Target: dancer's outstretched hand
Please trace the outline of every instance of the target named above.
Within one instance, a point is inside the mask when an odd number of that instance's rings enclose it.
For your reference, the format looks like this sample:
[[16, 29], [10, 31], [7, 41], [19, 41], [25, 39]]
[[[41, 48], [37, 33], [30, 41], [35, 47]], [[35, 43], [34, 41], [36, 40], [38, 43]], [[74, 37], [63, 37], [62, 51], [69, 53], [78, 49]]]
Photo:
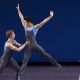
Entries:
[[52, 16], [54, 16], [54, 11], [50, 11], [50, 16], [54, 17]]
[[30, 43], [30, 41], [26, 41], [26, 45]]
[[20, 9], [19, 4], [18, 2], [17, 8], [16, 6], [17, 10], [19, 10]]

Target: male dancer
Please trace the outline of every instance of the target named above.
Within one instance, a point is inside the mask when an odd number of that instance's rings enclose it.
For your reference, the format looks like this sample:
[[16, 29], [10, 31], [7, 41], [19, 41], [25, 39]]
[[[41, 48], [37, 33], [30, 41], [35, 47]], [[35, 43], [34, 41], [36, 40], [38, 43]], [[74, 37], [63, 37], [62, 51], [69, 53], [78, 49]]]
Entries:
[[[27, 41], [22, 45], [16, 41], [15, 40], [15, 34], [13, 30], [8, 30], [6, 33], [6, 35], [8, 39], [5, 44], [4, 47], [4, 52], [2, 56], [1, 55], [0, 64], [0, 74], [1, 74], [3, 70], [4, 70], [7, 65], [7, 64], [11, 64], [11, 68], [12, 67], [16, 70], [17, 74], [16, 75], [16, 79], [18, 79], [18, 75], [20, 68], [20, 67], [15, 60], [11, 57], [13, 53], [13, 51], [17, 51], [18, 52], [22, 50], [28, 43], [29, 45], [29, 41]], [[16, 46], [15, 47], [15, 45], [16, 45]], [[19, 47], [16, 47], [17, 46]]]
[[40, 53], [42, 55], [48, 59], [51, 64], [57, 67], [61, 67], [61, 65], [57, 63], [58, 62], [54, 59], [53, 58], [53, 57], [46, 52], [37, 42], [35, 38], [38, 31], [42, 26], [46, 23], [54, 16], [54, 12], [52, 11], [50, 11], [50, 16], [42, 21], [42, 22], [36, 25], [33, 25], [33, 23], [31, 17], [28, 16], [24, 18], [20, 10], [19, 3], [17, 7], [19, 17], [22, 23], [23, 28], [24, 26], [25, 31], [25, 35], [27, 40], [30, 40], [30, 44], [29, 44], [27, 49], [24, 54], [24, 58], [20, 72], [20, 75], [23, 75], [24, 71], [26, 70], [27, 64], [31, 54], [31, 51], [36, 51]]

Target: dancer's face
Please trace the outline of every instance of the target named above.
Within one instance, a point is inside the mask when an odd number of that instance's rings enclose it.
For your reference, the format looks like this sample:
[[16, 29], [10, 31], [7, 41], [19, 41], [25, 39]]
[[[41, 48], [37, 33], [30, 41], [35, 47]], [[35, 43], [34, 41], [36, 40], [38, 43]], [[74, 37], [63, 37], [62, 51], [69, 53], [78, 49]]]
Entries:
[[31, 22], [27, 22], [25, 19], [24, 24], [28, 27], [32, 27], [32, 23]]
[[12, 39], [15, 39], [15, 33], [13, 32], [11, 36]]
[[30, 22], [28, 22], [27, 25], [28, 27], [32, 27], [32, 23]]

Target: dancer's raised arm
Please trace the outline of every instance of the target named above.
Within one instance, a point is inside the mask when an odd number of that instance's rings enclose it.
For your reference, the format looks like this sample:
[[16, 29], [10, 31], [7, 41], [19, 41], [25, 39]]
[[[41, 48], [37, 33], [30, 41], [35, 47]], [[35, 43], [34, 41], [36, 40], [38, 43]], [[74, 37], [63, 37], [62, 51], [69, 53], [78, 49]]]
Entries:
[[24, 17], [21, 12], [19, 4], [19, 2], [17, 6], [16, 9], [17, 7], [19, 17], [21, 21], [24, 28], [27, 26], [27, 23], [24, 19]]
[[54, 12], [52, 11], [50, 11], [50, 16], [48, 17], [38, 24], [38, 26], [36, 26], [36, 29], [39, 29], [40, 28], [45, 24], [54, 16]]

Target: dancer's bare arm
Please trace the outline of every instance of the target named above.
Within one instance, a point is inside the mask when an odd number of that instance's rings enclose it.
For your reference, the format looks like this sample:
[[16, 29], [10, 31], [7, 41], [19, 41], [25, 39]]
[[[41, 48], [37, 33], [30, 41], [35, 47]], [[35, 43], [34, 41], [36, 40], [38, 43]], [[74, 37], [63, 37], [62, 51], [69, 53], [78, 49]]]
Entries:
[[19, 47], [14, 46], [12, 43], [10, 43], [6, 46], [9, 48], [13, 50], [18, 52], [22, 50], [25, 46], [29, 44], [30, 41], [26, 41], [24, 44]]
[[19, 43], [15, 40], [14, 40], [14, 44], [18, 46], [19, 47], [22, 45]]
[[21, 21], [24, 28], [28, 25], [26, 25], [27, 23], [24, 19], [24, 17], [21, 12], [19, 4], [18, 4], [16, 8], [17, 8], [19, 17]]
[[42, 21], [42, 22], [37, 25], [39, 26], [36, 26], [36, 29], [39, 29], [40, 28], [45, 24], [54, 16], [54, 12], [52, 11], [50, 11], [50, 16]]

